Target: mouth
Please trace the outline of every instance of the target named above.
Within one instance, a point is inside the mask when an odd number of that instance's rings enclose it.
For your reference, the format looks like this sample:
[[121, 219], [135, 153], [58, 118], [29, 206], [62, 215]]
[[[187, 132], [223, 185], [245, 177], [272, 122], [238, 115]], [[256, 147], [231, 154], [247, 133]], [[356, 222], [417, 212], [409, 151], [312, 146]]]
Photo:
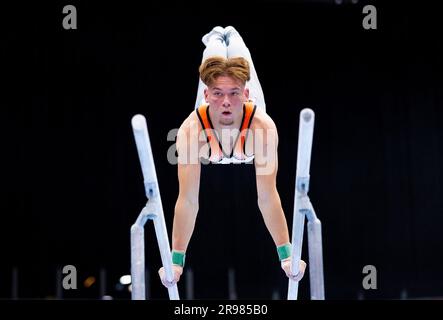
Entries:
[[221, 113], [223, 114], [221, 115], [226, 116], [230, 116], [232, 113], [228, 111], [225, 111]]

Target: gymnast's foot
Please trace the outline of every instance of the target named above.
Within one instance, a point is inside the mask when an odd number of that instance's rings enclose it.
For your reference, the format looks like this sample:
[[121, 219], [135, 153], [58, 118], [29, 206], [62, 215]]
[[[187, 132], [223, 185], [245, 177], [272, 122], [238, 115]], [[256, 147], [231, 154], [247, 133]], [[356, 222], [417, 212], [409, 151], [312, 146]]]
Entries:
[[228, 26], [224, 28], [224, 38], [227, 46], [228, 44], [229, 46], [229, 42], [230, 38], [235, 37], [241, 37], [238, 31], [232, 26]]
[[216, 26], [208, 33], [202, 37], [202, 41], [206, 46], [210, 41], [217, 40], [224, 42], [225, 36], [225, 29], [220, 26]]

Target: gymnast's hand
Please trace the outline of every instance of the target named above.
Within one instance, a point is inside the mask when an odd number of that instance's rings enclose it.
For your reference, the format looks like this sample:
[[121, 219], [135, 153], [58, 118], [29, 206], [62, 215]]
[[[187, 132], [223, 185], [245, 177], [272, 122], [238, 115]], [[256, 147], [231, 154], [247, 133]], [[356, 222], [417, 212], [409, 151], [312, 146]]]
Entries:
[[158, 272], [162, 283], [164, 286], [168, 288], [171, 287], [176, 284], [179, 280], [183, 272], [183, 267], [182, 267], [178, 265], [172, 265], [173, 275], [174, 273], [174, 278], [171, 282], [166, 280], [166, 274], [164, 268], [165, 267], [161, 267]]
[[285, 273], [288, 278], [293, 280], [295, 281], [299, 281], [303, 278], [306, 267], [306, 263], [302, 260], [300, 260], [299, 267], [299, 269], [297, 273], [293, 273], [291, 270], [291, 266], [292, 262], [291, 257], [288, 258], [281, 261], [281, 266]]

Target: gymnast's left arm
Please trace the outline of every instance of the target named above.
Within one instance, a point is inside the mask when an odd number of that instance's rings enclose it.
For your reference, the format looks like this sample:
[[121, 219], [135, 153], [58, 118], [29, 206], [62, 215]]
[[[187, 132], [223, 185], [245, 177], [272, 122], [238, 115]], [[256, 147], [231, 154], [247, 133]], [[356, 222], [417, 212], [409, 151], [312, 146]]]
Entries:
[[278, 154], [277, 150], [278, 144], [278, 133], [275, 125], [271, 118], [268, 117], [260, 121], [260, 130], [254, 130], [254, 146], [256, 177], [258, 201], [258, 205], [263, 217], [265, 224], [271, 235], [276, 246], [279, 259], [281, 262], [281, 266], [287, 276], [295, 281], [299, 281], [303, 277], [306, 266], [305, 262], [301, 259], [299, 269], [295, 272], [291, 272], [291, 247], [287, 223], [282, 207], [278, 191], [276, 185], [276, 180], [278, 168]]

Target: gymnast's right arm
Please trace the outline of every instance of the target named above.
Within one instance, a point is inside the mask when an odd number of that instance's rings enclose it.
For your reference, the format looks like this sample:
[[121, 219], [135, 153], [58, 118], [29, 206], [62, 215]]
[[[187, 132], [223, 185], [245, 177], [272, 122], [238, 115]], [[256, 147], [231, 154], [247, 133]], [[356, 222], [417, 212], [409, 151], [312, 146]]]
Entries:
[[193, 154], [192, 150], [197, 150], [198, 148], [189, 146], [192, 143], [198, 143], [198, 139], [190, 135], [199, 131], [194, 129], [197, 124], [188, 118], [182, 125], [179, 130], [176, 143], [178, 156], [178, 169], [179, 193], [175, 208], [172, 237], [172, 255], [174, 276], [174, 280], [171, 282], [166, 281], [163, 267], [159, 271], [159, 275], [164, 286], [169, 287], [178, 282], [183, 271], [186, 250], [193, 232], [199, 207], [198, 203], [201, 165], [200, 164], [198, 154]]

